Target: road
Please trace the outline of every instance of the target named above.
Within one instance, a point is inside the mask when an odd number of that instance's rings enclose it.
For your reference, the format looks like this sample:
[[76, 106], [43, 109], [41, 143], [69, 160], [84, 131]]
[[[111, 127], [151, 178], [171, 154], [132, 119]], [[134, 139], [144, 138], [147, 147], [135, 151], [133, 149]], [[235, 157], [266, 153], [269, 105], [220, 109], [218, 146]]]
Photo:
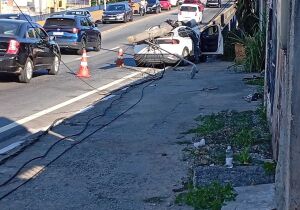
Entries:
[[[60, 74], [56, 76], [47, 75], [45, 71], [37, 72], [32, 80], [29, 84], [19, 84], [14, 77], [7, 75], [0, 75], [0, 99], [1, 103], [0, 112], [0, 149], [20, 139], [22, 136], [36, 132], [50, 125], [56, 119], [62, 117], [68, 117], [73, 115], [94, 102], [104, 97], [108, 93], [113, 90], [121, 87], [136, 79], [141, 74], [135, 70], [115, 68], [114, 61], [117, 57], [117, 53], [113, 51], [121, 47], [128, 53], [125, 57], [126, 65], [134, 67], [135, 65], [131, 56], [132, 50], [132, 46], [127, 45], [126, 38], [130, 35], [140, 32], [150, 27], [158, 24], [167, 19], [177, 19], [177, 9], [157, 15], [148, 15], [143, 18], [138, 18], [136, 21], [125, 24], [101, 25], [99, 26], [102, 31], [102, 50], [99, 52], [88, 52], [88, 63], [91, 75], [89, 79], [80, 80], [73, 74], [79, 69], [80, 61], [80, 56], [77, 55], [63, 54], [62, 59], [66, 65], [61, 65]], [[205, 10], [203, 22], [209, 21], [220, 9], [216, 8], [209, 8]], [[100, 94], [94, 89], [102, 87]]]

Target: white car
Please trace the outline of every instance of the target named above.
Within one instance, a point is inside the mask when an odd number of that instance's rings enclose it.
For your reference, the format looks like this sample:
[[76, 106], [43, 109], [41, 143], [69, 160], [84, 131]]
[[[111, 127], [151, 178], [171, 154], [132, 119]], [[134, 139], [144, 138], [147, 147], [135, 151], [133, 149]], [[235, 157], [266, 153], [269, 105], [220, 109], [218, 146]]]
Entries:
[[177, 6], [178, 4], [178, 0], [169, 0], [169, 1], [172, 7], [173, 6]]
[[203, 12], [199, 10], [199, 8], [197, 4], [183, 4], [180, 6], [180, 10], [178, 14], [178, 21], [189, 21], [194, 20], [198, 23], [201, 23], [202, 21], [203, 16]]
[[190, 28], [186, 26], [181, 26], [176, 28], [170, 32], [167, 36], [160, 38], [156, 38], [154, 41], [159, 47], [152, 46], [146, 43], [141, 43], [134, 46], [134, 59], [137, 65], [137, 66], [158, 65], [163, 63], [172, 65], [176, 64], [181, 60], [180, 57], [185, 57], [183, 58], [189, 59], [195, 56], [199, 56], [209, 54], [223, 54], [223, 38], [220, 26], [214, 25], [206, 28], [201, 34], [200, 38], [199, 43], [202, 53], [201, 55], [194, 55], [193, 42], [189, 35], [192, 30], [200, 35], [199, 27]]

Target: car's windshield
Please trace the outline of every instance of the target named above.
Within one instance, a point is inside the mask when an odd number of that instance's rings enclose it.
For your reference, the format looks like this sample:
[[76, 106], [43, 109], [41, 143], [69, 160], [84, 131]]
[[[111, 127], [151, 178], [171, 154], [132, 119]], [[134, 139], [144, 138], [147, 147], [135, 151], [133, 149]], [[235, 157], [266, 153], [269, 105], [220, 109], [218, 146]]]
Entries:
[[125, 5], [108, 5], [107, 10], [108, 11], [120, 11], [125, 10]]
[[185, 6], [181, 6], [180, 11], [187, 12], [196, 12], [197, 11], [197, 7]]
[[45, 26], [61, 26], [59, 27], [64, 26], [62, 27], [67, 26], [75, 26], [75, 21], [74, 19], [62, 18], [50, 18], [46, 20]]
[[0, 21], [0, 36], [3, 35], [9, 35], [14, 36], [19, 35], [19, 29], [21, 25], [21, 23], [16, 23], [10, 22]]

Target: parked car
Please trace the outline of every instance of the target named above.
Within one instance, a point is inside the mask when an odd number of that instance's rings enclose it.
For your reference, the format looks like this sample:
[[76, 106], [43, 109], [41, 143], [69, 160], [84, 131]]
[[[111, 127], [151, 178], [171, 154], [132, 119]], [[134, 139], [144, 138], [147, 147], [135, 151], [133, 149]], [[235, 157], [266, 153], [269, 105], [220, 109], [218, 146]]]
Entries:
[[184, 0], [183, 4], [193, 4], [198, 5], [199, 9], [199, 11], [203, 12], [205, 7], [204, 5], [207, 5], [202, 2], [206, 2], [202, 0], [203, 1], [199, 0]]
[[201, 23], [203, 18], [203, 11], [199, 5], [197, 4], [182, 4], [180, 7], [178, 15], [178, 21], [189, 21], [194, 20], [198, 23]]
[[32, 19], [30, 15], [24, 14], [0, 14], [0, 19], [8, 19], [23, 20], [32, 21]]
[[213, 6], [215, 6], [221, 8], [222, 5], [221, 0], [207, 0], [206, 6], [208, 7]]
[[148, 4], [147, 5], [147, 13], [157, 13], [155, 14], [161, 13], [161, 8], [160, 1], [158, 0], [147, 0]]
[[178, 3], [179, 5], [178, 0], [170, 0], [170, 4], [174, 7], [178, 5]]
[[44, 25], [44, 29], [48, 32], [48, 34], [56, 37], [56, 41], [61, 49], [67, 49], [76, 50], [79, 55], [83, 54], [83, 49], [91, 47], [96, 51], [100, 51], [101, 47], [101, 33], [98, 28], [96, 24], [92, 23], [87, 17], [74, 15], [57, 15], [46, 19], [46, 21]]
[[18, 75], [19, 81], [25, 83], [29, 83], [33, 75], [33, 71], [43, 69], [47, 69], [50, 74], [55, 75], [59, 72], [60, 60], [61, 56], [59, 47], [54, 40], [55, 38], [48, 35], [41, 26], [36, 23], [20, 20], [7, 20], [1, 19], [0, 22], [0, 72], [12, 73]]
[[104, 24], [110, 22], [122, 22], [126, 23], [128, 21], [133, 21], [133, 11], [130, 6], [126, 3], [112, 3], [114, 4], [109, 4], [103, 14], [102, 19], [102, 23]]
[[170, 10], [172, 6], [169, 0], [160, 0], [160, 4], [162, 9], [165, 10]]
[[91, 22], [95, 22], [94, 21], [91, 14], [88, 10], [81, 9], [79, 10], [69, 10], [65, 12], [65, 15], [71, 15], [84, 16], [89, 18]]
[[[196, 56], [202, 57], [211, 54], [223, 54], [223, 37], [221, 31], [221, 27], [218, 25], [212, 25], [214, 26], [209, 26], [200, 34], [199, 26], [192, 28], [185, 26], [180, 26], [174, 29], [167, 35], [165, 37], [157, 38], [154, 41], [161, 49], [152, 46], [142, 42], [134, 46], [134, 58], [137, 66], [156, 65], [164, 63], [168, 65], [173, 65], [180, 62], [180, 58], [177, 56], [181, 56], [187, 59], [190, 59]], [[202, 51], [200, 55], [194, 55], [194, 44], [190, 35], [192, 33], [196, 33], [200, 35], [200, 39], [199, 44]]]

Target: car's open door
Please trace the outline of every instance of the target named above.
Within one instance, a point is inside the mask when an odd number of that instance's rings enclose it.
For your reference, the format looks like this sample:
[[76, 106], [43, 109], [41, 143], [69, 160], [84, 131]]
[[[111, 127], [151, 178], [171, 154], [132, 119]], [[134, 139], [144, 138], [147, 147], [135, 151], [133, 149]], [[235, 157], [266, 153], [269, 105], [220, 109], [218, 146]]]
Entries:
[[206, 55], [217, 54], [223, 54], [224, 50], [223, 41], [223, 37], [221, 27], [218, 25], [211, 25], [213, 26], [209, 26], [202, 31], [201, 36], [201, 40], [200, 45], [202, 53], [202, 54]]

